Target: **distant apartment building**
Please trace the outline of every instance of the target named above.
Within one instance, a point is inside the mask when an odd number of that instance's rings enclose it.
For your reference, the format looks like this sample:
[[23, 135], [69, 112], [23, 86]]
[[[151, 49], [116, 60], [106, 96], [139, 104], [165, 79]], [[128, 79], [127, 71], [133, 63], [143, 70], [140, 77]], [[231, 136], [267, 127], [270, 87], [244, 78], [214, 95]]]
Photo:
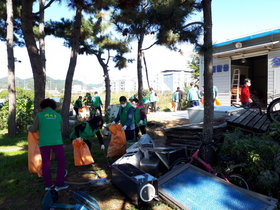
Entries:
[[[151, 75], [153, 74], [149, 75], [149, 83], [152, 88], [157, 91], [175, 91], [177, 87], [184, 88], [185, 82], [188, 86], [191, 81], [192, 81], [191, 76], [191, 70], [164, 70], [157, 74]], [[124, 76], [122, 77], [116, 77], [111, 79], [111, 91], [114, 92], [137, 92], [138, 90], [138, 85], [137, 78], [135, 77], [128, 76]], [[143, 75], [143, 87], [144, 89], [148, 89], [148, 83], [147, 85], [146, 75]], [[105, 85], [104, 81], [102, 86], [105, 91]]]
[[[132, 77], [129, 77], [125, 76], [127, 77], [115, 78], [111, 79], [111, 91], [114, 92], [132, 92], [137, 91], [138, 87], [137, 79]], [[104, 86], [105, 88], [105, 85]]]
[[181, 90], [182, 89], [184, 88], [185, 84], [189, 85], [188, 83], [192, 82], [191, 81], [191, 77], [192, 71], [190, 70], [165, 70], [161, 72], [161, 78], [163, 79], [163, 83], [170, 89], [168, 90], [175, 91], [179, 86]]

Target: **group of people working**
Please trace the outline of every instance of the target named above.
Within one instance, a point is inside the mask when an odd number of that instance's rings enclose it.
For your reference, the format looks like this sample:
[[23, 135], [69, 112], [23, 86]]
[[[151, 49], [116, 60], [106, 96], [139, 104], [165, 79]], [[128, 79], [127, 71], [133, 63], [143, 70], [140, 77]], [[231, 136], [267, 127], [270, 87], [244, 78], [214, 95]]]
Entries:
[[[40, 105], [41, 111], [35, 117], [32, 125], [27, 128], [31, 133], [39, 132], [38, 143], [42, 159], [42, 173], [45, 186], [45, 190], [49, 190], [54, 189], [58, 191], [64, 189], [66, 189], [70, 186], [64, 182], [64, 178], [66, 166], [66, 161], [62, 137], [62, 118], [60, 114], [55, 111], [57, 105], [53, 99], [48, 98], [41, 101]], [[136, 140], [139, 136], [139, 130], [142, 134], [146, 134], [146, 127], [147, 119], [144, 107], [139, 105], [139, 100], [135, 97], [130, 104], [127, 100], [125, 96], [121, 96], [119, 100], [121, 105], [118, 113], [112, 124], [120, 122], [123, 126], [124, 131], [126, 136], [126, 140], [134, 140], [134, 134], [136, 134]], [[102, 116], [94, 116], [92, 119], [78, 124], [70, 135], [71, 142], [75, 139], [79, 140], [83, 139], [89, 148], [91, 150], [91, 142], [88, 140], [94, 135], [96, 135], [101, 146], [100, 149], [103, 150], [105, 149], [103, 138], [100, 131], [104, 122]], [[51, 170], [51, 151], [53, 151], [56, 157], [57, 165], [57, 174], [55, 184], [52, 183]], [[80, 96], [78, 100], [83, 99]]]
[[[250, 104], [253, 102], [251, 98], [250, 88], [251, 84], [251, 80], [248, 78], [247, 77], [244, 81], [243, 85], [241, 86], [240, 97], [240, 101], [243, 107], [246, 108], [250, 107]], [[186, 100], [190, 102], [190, 107], [199, 106], [200, 104], [200, 99], [202, 99], [202, 95], [200, 90], [199, 90], [198, 86], [191, 82], [190, 85], [190, 87], [188, 91], [186, 96]], [[176, 91], [173, 95], [173, 97], [172, 101], [180, 102], [179, 101], [179, 97], [180, 99], [179, 92], [179, 86]], [[218, 90], [216, 86], [213, 86], [213, 100], [214, 102], [217, 98], [218, 96]]]
[[122, 128], [124, 131], [126, 136], [126, 140], [129, 141], [134, 140], [134, 139], [138, 140], [139, 136], [139, 131], [141, 131], [141, 135], [146, 134], [146, 130], [147, 118], [145, 110], [145, 107], [139, 104], [139, 100], [136, 98], [132, 99], [130, 103], [127, 99], [124, 95], [119, 98], [120, 106], [118, 113], [116, 117], [112, 122], [111, 124], [114, 124], [120, 122], [123, 127]]
[[[102, 116], [102, 112], [101, 108], [103, 107], [103, 104], [101, 99], [96, 90], [94, 93], [94, 94], [93, 98], [90, 93], [86, 93], [86, 97], [85, 95], [84, 100], [81, 100], [84, 98], [81, 96], [79, 96], [77, 100], [75, 102], [73, 106], [76, 114], [76, 118], [78, 117], [79, 113], [79, 108], [80, 110], [83, 106], [83, 101], [85, 106], [90, 106], [92, 110], [93, 108], [97, 111], [98, 111], [100, 116]], [[98, 113], [96, 111], [96, 113], [94, 115]]]
[[[190, 85], [190, 87], [186, 95], [186, 101], [189, 101], [190, 103], [190, 107], [200, 106], [200, 100], [203, 98], [202, 93], [199, 89], [198, 85], [195, 85], [194, 82], [191, 82]], [[218, 95], [218, 90], [216, 86], [213, 86], [213, 101], [215, 101], [217, 99]]]
[[180, 90], [180, 87], [177, 87], [177, 90], [173, 93], [172, 98], [172, 111], [180, 111], [182, 108], [183, 92], [184, 91]]

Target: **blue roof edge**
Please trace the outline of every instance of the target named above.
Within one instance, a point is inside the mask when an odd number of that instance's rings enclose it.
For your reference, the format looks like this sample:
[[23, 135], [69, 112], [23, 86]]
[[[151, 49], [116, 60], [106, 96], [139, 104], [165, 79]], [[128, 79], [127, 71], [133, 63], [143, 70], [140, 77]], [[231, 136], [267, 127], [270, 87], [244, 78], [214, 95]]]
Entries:
[[240, 42], [249, 40], [262, 37], [271, 35], [280, 33], [280, 29], [276, 29], [274, 30], [268, 31], [257, 34], [255, 34], [239, 38], [231, 40], [225, 42], [217, 43], [219, 44], [214, 44], [213, 47], [219, 47], [227, 45], [232, 43], [240, 41], [238, 42]]

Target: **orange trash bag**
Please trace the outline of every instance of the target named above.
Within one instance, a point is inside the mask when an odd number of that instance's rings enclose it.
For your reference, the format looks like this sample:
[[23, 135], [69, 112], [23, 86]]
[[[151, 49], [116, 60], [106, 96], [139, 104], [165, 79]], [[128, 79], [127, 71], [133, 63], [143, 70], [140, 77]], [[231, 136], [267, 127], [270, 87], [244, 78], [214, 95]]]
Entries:
[[88, 146], [87, 145], [83, 140], [81, 141], [74, 139], [72, 143], [74, 150], [74, 165], [77, 166], [88, 165], [92, 163], [94, 163], [94, 161]]
[[124, 130], [122, 130], [122, 126], [123, 127], [121, 124], [112, 124], [114, 125], [110, 125], [108, 128], [112, 134], [110, 143], [108, 147], [107, 153], [107, 157], [119, 157], [125, 154], [126, 152], [126, 138]]
[[204, 98], [203, 96], [200, 100], [202, 106], [203, 104], [204, 106]]
[[42, 160], [40, 150], [38, 146], [38, 142], [39, 132], [34, 133], [30, 132], [28, 132], [28, 168], [29, 172], [33, 174], [33, 173], [38, 175], [38, 177], [41, 177], [42, 175]]

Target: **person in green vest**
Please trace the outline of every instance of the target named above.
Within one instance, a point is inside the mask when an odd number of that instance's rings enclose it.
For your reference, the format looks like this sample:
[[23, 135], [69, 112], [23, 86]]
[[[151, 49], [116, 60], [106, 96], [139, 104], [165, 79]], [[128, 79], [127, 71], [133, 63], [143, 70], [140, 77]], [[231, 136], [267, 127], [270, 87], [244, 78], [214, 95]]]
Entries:
[[133, 95], [129, 98], [129, 100], [131, 103], [133, 99], [137, 99], [137, 94], [135, 94]]
[[135, 128], [134, 119], [134, 109], [131, 103], [126, 100], [128, 99], [124, 96], [119, 97], [119, 101], [121, 105], [118, 112], [117, 116], [111, 124], [114, 124], [119, 122], [119, 120], [122, 126], [123, 124], [123, 128], [121, 128], [125, 131], [126, 139], [127, 141], [131, 140], [132, 142], [134, 139], [134, 132]]
[[74, 109], [76, 113], [76, 119], [78, 117], [79, 113], [78, 109], [79, 111], [79, 108], [82, 108], [82, 96], [78, 96], [80, 97], [75, 101], [74, 105]]
[[[38, 131], [39, 133], [39, 146], [42, 159], [42, 173], [45, 186], [45, 190], [49, 190], [54, 189], [57, 191], [68, 188], [70, 186], [64, 183], [64, 178], [66, 166], [66, 161], [62, 137], [62, 116], [55, 111], [56, 107], [56, 102], [52, 99], [48, 98], [40, 101], [40, 108], [43, 110], [37, 114], [34, 119], [33, 125], [27, 128], [29, 131], [34, 133]], [[55, 159], [57, 162], [57, 173], [56, 177], [55, 186], [52, 182], [51, 171], [51, 151], [53, 151], [56, 157]]]
[[70, 138], [72, 142], [74, 139], [78, 139], [79, 140], [83, 139], [91, 151], [91, 143], [89, 140], [95, 133], [97, 137], [101, 146], [101, 148], [99, 149], [104, 150], [105, 148], [103, 138], [99, 129], [101, 129], [103, 126], [103, 121], [102, 117], [98, 116], [96, 116], [94, 117], [88, 121], [82, 123], [76, 126], [75, 125], [75, 130], [70, 134]]
[[95, 109], [99, 111], [99, 115], [102, 116], [101, 106], [102, 108], [103, 106], [103, 104], [99, 95], [98, 94], [97, 90], [94, 94], [93, 99], [93, 107], [95, 107]]
[[133, 99], [132, 102], [132, 104], [135, 110], [134, 112], [135, 126], [135, 137], [137, 141], [139, 137], [139, 130], [140, 130], [142, 135], [147, 133], [146, 132], [147, 118], [145, 111], [145, 107], [139, 105], [139, 100], [137, 99]]
[[86, 106], [88, 106], [92, 107], [92, 97], [90, 93], [88, 92], [87, 92], [85, 97], [84, 98], [83, 102], [84, 102]]

